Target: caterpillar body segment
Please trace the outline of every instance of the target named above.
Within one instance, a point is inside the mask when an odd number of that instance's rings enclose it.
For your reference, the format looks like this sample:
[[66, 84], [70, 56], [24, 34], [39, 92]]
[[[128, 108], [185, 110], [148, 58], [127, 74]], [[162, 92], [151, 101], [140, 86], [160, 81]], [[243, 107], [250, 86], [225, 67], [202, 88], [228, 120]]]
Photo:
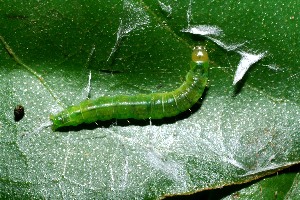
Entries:
[[207, 83], [208, 77], [208, 53], [201, 47], [195, 47], [192, 53], [192, 60], [190, 65], [190, 69], [186, 76], [185, 80], [180, 87], [173, 91], [162, 93], [143, 94], [133, 95], [123, 95], [107, 97], [100, 97], [94, 100], [88, 100], [82, 101], [79, 105], [71, 106], [55, 115], [51, 115], [50, 119], [53, 123], [52, 129], [55, 130], [61, 127], [68, 126], [75, 126], [82, 123], [91, 123], [99, 120], [103, 121], [113, 119], [145, 119], [149, 118], [154, 119], [162, 119], [162, 118], [175, 116], [187, 110], [195, 104], [202, 95]]

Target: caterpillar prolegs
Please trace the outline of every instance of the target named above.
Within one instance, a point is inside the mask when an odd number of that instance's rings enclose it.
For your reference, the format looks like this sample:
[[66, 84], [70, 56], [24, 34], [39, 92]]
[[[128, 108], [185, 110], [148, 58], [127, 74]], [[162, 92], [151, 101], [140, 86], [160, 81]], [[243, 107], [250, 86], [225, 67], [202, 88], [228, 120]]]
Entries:
[[103, 97], [93, 100], [88, 100], [82, 101], [79, 105], [71, 106], [55, 115], [50, 115], [50, 118], [53, 123], [52, 128], [54, 130], [66, 126], [75, 126], [82, 123], [91, 123], [99, 120], [103, 121], [113, 119], [127, 119], [131, 118], [136, 119], [145, 119], [149, 118], [154, 119], [161, 119], [165, 117], [171, 117], [177, 115], [193, 106], [199, 99], [201, 97], [206, 85], [208, 78], [208, 55], [203, 47], [198, 46], [194, 48], [192, 55], [192, 60], [190, 64], [190, 69], [186, 76], [186, 79], [181, 86], [173, 91], [162, 93], [140, 94], [130, 96], [126, 95]]

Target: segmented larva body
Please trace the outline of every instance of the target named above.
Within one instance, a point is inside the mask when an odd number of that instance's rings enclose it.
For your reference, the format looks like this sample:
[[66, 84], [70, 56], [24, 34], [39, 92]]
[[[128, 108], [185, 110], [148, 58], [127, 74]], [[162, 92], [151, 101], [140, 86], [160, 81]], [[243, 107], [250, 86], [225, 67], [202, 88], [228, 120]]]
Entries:
[[192, 54], [192, 60], [190, 65], [190, 69], [186, 76], [186, 79], [181, 86], [173, 91], [162, 93], [140, 94], [130, 96], [126, 95], [103, 97], [93, 100], [85, 100], [78, 105], [72, 106], [55, 115], [51, 115], [50, 118], [53, 123], [52, 129], [55, 130], [61, 127], [68, 126], [75, 126], [82, 123], [91, 123], [99, 120], [103, 121], [113, 119], [127, 119], [131, 118], [136, 119], [145, 119], [149, 118], [154, 119], [161, 119], [165, 117], [171, 117], [177, 115], [193, 106], [199, 99], [201, 97], [206, 85], [208, 78], [208, 55], [202, 46], [194, 47]]

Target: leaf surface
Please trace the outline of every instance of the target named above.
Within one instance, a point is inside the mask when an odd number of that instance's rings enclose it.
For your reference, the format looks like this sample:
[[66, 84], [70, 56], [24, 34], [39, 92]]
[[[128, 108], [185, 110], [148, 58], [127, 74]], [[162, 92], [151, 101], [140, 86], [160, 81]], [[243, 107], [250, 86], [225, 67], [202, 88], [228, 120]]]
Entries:
[[[299, 126], [300, 101], [299, 84], [299, 14], [297, 1], [282, 2], [276, 1], [258, 2], [214, 1], [210, 2], [196, 1], [74, 1], [67, 3], [53, 0], [48, 2], [30, 1], [19, 3], [8, 1], [3, 2], [0, 9], [0, 34], [1, 38], [0, 63], [0, 98], [2, 110], [0, 114], [0, 143], [1, 147], [0, 178], [1, 195], [16, 198], [43, 198], [58, 199], [67, 198], [154, 199], [162, 196], [187, 193], [251, 181], [295, 164], [300, 161]], [[191, 110], [173, 118], [155, 121], [114, 120], [71, 128], [61, 132], [52, 132], [49, 115], [60, 111], [68, 106], [77, 104], [88, 97], [95, 99], [101, 96], [125, 94], [130, 95], [174, 90], [182, 83], [188, 70], [192, 48], [197, 45], [205, 45], [210, 57], [210, 72], [208, 88], [202, 98]], [[256, 54], [265, 53], [264, 57], [252, 65], [236, 86], [232, 85], [237, 67], [241, 60], [241, 52]], [[220, 34], [199, 35], [182, 31], [188, 28], [201, 25], [219, 28]], [[19, 122], [14, 122], [13, 109], [19, 104], [25, 107], [25, 117]], [[236, 44], [236, 49], [227, 49]]]

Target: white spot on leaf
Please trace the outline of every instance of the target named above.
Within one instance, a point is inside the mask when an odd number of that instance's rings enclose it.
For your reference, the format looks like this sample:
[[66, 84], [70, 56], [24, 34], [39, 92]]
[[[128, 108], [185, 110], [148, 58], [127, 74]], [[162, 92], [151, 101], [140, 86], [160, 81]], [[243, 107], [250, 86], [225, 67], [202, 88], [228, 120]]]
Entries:
[[169, 5], [167, 5], [160, 1], [158, 1], [159, 5], [160, 5], [161, 9], [167, 13], [168, 13], [168, 17], [167, 15], [168, 18], [172, 13], [172, 7]]
[[205, 25], [199, 25], [195, 26], [191, 26], [187, 28], [182, 30], [182, 32], [188, 32], [193, 34], [205, 36], [209, 35], [213, 35], [217, 36], [222, 34], [222, 30], [218, 27], [217, 26]]
[[250, 67], [251, 65], [255, 63], [261, 59], [265, 56], [266, 52], [258, 54], [253, 54], [241, 51], [238, 51], [238, 52], [242, 57], [238, 65], [234, 78], [233, 85], [234, 85], [243, 78], [243, 77]]

